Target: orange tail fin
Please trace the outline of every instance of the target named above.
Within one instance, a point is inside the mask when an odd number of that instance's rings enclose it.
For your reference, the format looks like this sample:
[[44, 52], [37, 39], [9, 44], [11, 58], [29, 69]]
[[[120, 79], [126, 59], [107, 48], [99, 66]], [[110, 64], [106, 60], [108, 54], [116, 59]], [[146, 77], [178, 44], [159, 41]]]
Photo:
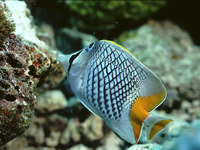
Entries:
[[173, 121], [173, 120], [151, 115], [150, 116], [149, 112], [162, 102], [165, 97], [165, 92], [161, 93], [163, 94], [155, 94], [151, 96], [147, 97], [141, 97], [136, 100], [133, 104], [131, 108], [130, 114], [129, 116], [133, 130], [135, 138], [136, 143], [138, 142], [139, 138], [143, 123], [144, 123], [146, 132], [149, 140], [151, 140], [153, 137], [155, 135], [165, 127], [169, 122]]
[[149, 115], [144, 121], [145, 128], [147, 135], [148, 139], [151, 140], [152, 140], [153, 137], [163, 129], [164, 129], [166, 125], [167, 125], [174, 120], [170, 119], [169, 119], [161, 117]]

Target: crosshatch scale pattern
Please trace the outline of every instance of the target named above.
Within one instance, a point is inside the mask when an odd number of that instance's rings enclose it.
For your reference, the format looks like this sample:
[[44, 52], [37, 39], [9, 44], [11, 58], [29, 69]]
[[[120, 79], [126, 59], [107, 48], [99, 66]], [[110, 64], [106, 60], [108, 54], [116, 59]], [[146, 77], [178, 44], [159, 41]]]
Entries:
[[139, 96], [136, 89], [137, 89], [139, 83], [138, 80], [146, 80], [147, 76], [146, 72], [139, 67], [128, 59], [126, 55], [124, 50], [120, 49], [117, 49], [113, 46], [106, 43], [97, 43], [99, 44], [94, 46], [98, 49], [93, 55], [96, 57], [91, 62], [89, 66], [87, 82], [85, 89], [85, 96], [90, 104], [97, 109], [102, 116], [111, 120], [120, 120], [124, 110], [130, 110], [130, 108], [134, 102]]

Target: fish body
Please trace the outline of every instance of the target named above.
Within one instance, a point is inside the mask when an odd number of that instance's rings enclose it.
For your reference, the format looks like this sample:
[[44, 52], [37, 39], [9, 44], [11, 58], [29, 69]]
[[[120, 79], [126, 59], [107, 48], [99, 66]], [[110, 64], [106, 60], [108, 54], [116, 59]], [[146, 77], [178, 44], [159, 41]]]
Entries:
[[80, 99], [81, 103], [93, 113], [101, 117], [106, 123], [111, 130], [124, 140], [135, 145], [138, 142], [142, 127], [144, 125], [149, 140], [166, 126], [166, 125], [173, 120], [151, 115], [148, 113], [158, 106], [165, 100], [166, 94], [166, 89], [158, 77], [146, 67], [134, 56], [127, 50], [123, 47], [111, 41], [101, 40], [93, 43], [79, 51], [70, 55], [59, 55], [59, 59], [63, 65], [67, 73], [70, 86], [75, 95]]

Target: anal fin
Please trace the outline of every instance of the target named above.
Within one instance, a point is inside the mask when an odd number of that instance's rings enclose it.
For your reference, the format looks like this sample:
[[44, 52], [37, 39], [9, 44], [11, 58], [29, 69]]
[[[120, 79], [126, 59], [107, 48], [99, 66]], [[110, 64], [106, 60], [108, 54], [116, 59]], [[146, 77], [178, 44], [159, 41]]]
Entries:
[[133, 104], [131, 108], [130, 114], [129, 116], [132, 127], [134, 133], [135, 141], [135, 145], [138, 142], [142, 128], [143, 122], [147, 117], [149, 114], [144, 108], [142, 104], [141, 106], [141, 102], [143, 101], [138, 101], [136, 100]]
[[142, 122], [136, 119], [133, 119], [131, 122], [131, 124], [133, 128], [134, 135], [135, 139], [135, 144], [138, 142], [140, 134], [142, 127]]

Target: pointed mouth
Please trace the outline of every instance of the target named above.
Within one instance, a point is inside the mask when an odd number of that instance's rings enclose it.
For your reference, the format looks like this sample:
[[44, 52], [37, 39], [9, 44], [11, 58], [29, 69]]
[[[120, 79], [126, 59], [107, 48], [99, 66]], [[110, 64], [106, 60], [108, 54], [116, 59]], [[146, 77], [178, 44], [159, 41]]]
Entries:
[[77, 52], [72, 54], [67, 55], [63, 54], [59, 54], [57, 58], [61, 63], [65, 69], [66, 72], [68, 73], [70, 71], [72, 64], [77, 57], [82, 51], [83, 50], [81, 50]]
[[67, 73], [68, 70], [69, 64], [69, 61], [70, 55], [59, 54], [57, 58], [60, 63], [61, 63]]
[[59, 54], [57, 58], [63, 65], [64, 59], [66, 55], [62, 54]]

